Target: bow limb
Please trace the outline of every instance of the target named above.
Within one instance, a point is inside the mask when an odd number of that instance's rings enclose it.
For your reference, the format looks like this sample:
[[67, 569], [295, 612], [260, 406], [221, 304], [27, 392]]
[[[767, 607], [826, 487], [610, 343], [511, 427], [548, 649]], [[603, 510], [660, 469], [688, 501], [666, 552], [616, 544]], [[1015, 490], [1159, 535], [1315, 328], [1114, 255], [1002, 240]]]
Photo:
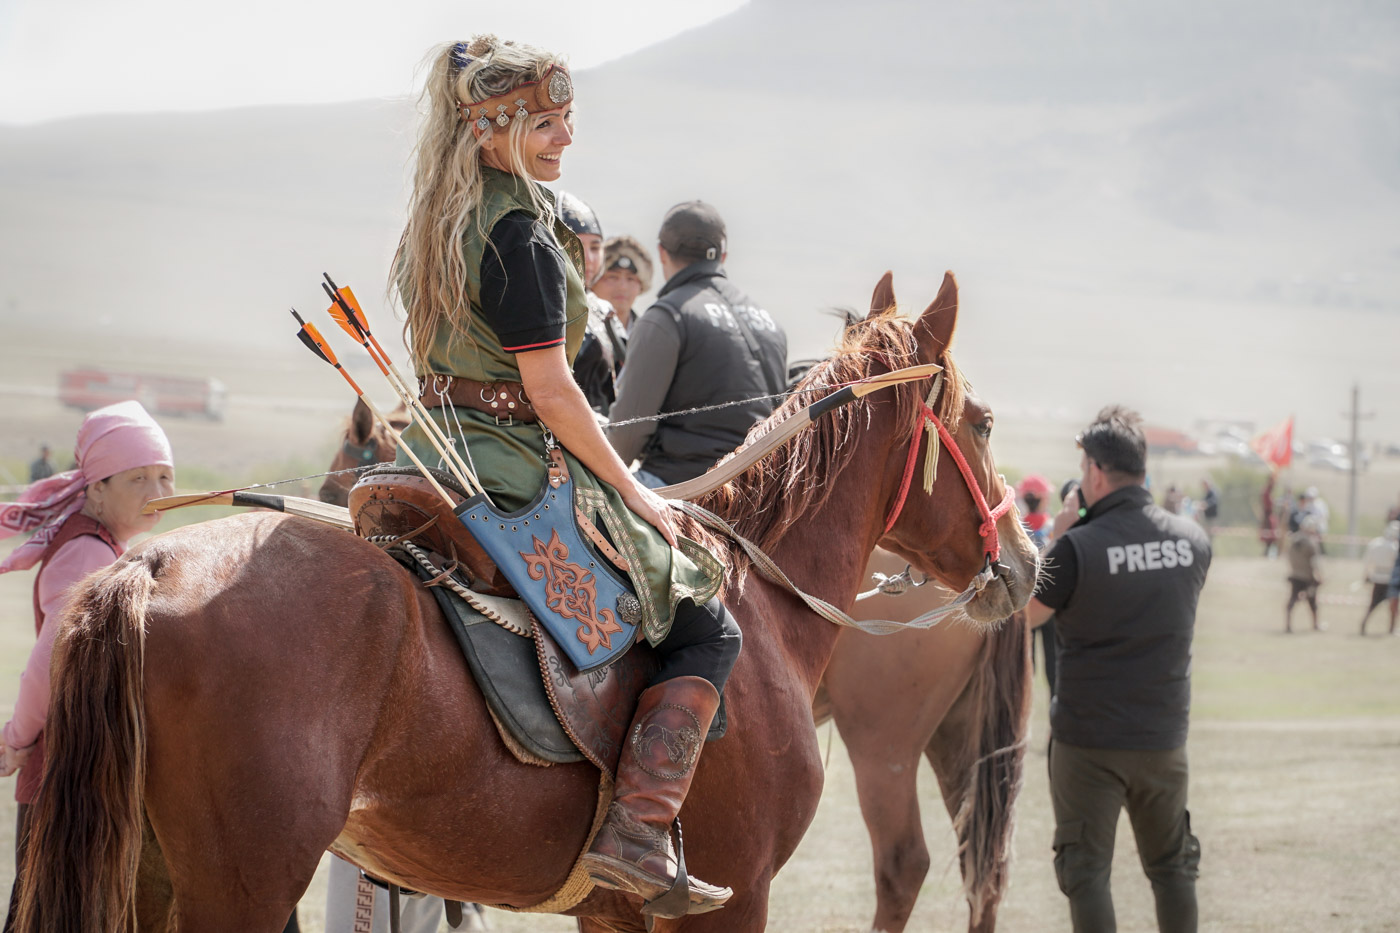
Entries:
[[348, 509], [316, 500], [299, 497], [261, 494], [238, 490], [166, 497], [150, 500], [143, 509], [141, 514], [152, 514], [185, 507], [215, 505], [261, 508], [304, 517], [345, 529], [353, 530], [354, 524]]

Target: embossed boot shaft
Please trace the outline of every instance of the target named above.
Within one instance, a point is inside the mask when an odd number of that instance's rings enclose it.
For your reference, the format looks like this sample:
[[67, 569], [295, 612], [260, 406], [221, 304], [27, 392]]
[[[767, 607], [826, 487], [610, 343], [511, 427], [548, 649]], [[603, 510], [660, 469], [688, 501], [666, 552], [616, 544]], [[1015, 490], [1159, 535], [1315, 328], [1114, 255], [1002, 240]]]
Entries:
[[[653, 686], [643, 692], [619, 763], [613, 803], [585, 859], [593, 879], [602, 886], [639, 895], [649, 903], [668, 893], [676, 880], [677, 862], [670, 831], [690, 787], [705, 736], [719, 706], [719, 696], [712, 684], [700, 677], [678, 677]], [[690, 877], [689, 882], [689, 912], [702, 912], [720, 907], [733, 892]]]

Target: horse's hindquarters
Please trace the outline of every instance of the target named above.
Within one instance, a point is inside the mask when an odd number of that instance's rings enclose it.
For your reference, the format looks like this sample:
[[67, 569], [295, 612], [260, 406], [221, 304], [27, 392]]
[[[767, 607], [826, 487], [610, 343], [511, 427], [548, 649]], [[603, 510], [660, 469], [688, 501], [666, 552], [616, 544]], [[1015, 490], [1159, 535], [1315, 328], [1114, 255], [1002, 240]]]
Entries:
[[343, 531], [263, 512], [182, 529], [154, 540], [139, 553], [157, 579], [147, 616], [146, 695], [149, 746], [145, 805], [170, 867], [177, 901], [189, 909], [206, 900], [230, 910], [244, 899], [227, 884], [231, 876], [289, 910], [304, 890], [325, 848], [332, 846], [405, 886], [454, 898], [497, 903], [532, 903], [553, 894], [584, 844], [597, 800], [597, 771], [583, 766], [534, 767], [517, 763], [504, 748], [431, 594], [380, 550]]

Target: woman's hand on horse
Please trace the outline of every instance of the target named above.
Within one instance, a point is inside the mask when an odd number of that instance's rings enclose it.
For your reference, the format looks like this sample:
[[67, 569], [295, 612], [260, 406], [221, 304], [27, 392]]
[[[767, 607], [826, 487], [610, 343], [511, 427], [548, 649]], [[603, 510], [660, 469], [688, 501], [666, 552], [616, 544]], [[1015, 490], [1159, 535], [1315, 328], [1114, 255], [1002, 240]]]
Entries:
[[24, 765], [32, 753], [34, 746], [18, 749], [5, 745], [3, 749], [3, 759], [0, 763], [0, 777], [7, 777], [13, 774]]
[[633, 479], [629, 488], [620, 489], [624, 503], [636, 514], [657, 528], [671, 547], [676, 547], [676, 535], [674, 527], [671, 506], [666, 500], [641, 483]]

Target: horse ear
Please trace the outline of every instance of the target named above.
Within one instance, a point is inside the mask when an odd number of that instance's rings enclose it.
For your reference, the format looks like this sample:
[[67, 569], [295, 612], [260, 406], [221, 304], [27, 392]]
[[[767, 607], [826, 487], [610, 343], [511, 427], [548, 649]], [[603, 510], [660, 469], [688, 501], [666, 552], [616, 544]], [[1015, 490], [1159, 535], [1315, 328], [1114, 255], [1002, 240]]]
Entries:
[[875, 287], [872, 297], [868, 318], [875, 318], [893, 309], [896, 303], [893, 285], [892, 271], [886, 271]]
[[373, 434], [373, 416], [363, 400], [357, 399], [351, 418], [351, 430], [352, 440], [357, 444], [365, 444]]
[[951, 345], [956, 327], [958, 311], [958, 293], [956, 281], [951, 271], [945, 273], [944, 280], [936, 297], [920, 317], [915, 327], [915, 335], [921, 347], [927, 351], [927, 357], [930, 361], [939, 359]]

